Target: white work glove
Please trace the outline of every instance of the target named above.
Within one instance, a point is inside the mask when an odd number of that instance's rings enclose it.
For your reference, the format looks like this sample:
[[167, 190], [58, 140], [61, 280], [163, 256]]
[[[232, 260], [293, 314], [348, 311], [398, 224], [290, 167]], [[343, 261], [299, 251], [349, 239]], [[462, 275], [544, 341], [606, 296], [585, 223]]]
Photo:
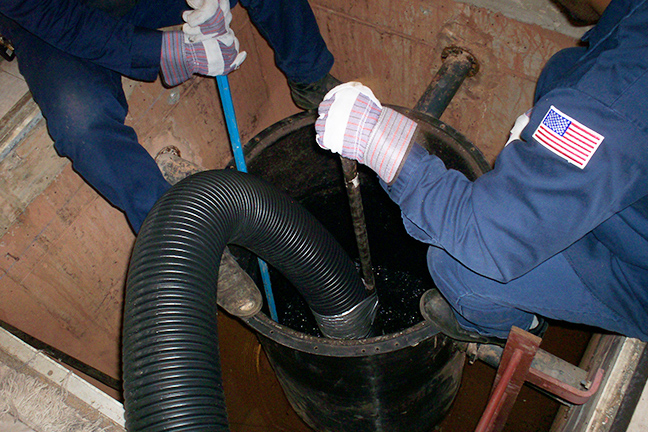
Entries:
[[230, 11], [230, 4], [229, 0], [187, 0], [188, 5], [193, 9], [183, 12], [182, 18], [187, 23], [183, 25], [183, 30], [190, 42], [196, 42], [215, 37], [219, 37], [231, 34], [231, 36], [235, 35], [229, 26], [232, 19], [232, 15]]
[[411, 147], [411, 142], [417, 126], [415, 122], [392, 109], [382, 106], [369, 88], [357, 82], [349, 82], [333, 88], [324, 98], [319, 107], [319, 117], [316, 121], [315, 126], [317, 135], [316, 140], [319, 146], [366, 165], [372, 169], [387, 183], [393, 183]]
[[532, 109], [529, 109], [528, 111], [518, 117], [515, 122], [510, 132], [509, 137], [505, 145], [506, 146], [512, 142], [521, 139], [521, 134], [522, 132], [528, 124], [530, 120], [531, 112], [532, 114]]
[[229, 7], [229, 0], [189, 0], [188, 4], [194, 9], [183, 12], [183, 18], [186, 22], [182, 31], [170, 31], [164, 33], [161, 56], [161, 70], [164, 81], [171, 86], [179, 84], [190, 78], [192, 74], [197, 74], [211, 76], [226, 75], [234, 70], [238, 69], [247, 56], [246, 52], [239, 52], [239, 42], [229, 26], [232, 18]]
[[239, 53], [239, 41], [234, 37], [231, 45], [227, 45], [218, 38], [207, 39], [200, 42], [191, 43], [186, 40], [185, 34], [181, 31], [168, 31], [163, 34], [161, 57], [161, 70], [164, 81], [171, 86], [175, 86], [189, 79], [192, 74], [197, 74], [210, 76], [225, 75], [237, 69], [247, 56], [245, 52]]

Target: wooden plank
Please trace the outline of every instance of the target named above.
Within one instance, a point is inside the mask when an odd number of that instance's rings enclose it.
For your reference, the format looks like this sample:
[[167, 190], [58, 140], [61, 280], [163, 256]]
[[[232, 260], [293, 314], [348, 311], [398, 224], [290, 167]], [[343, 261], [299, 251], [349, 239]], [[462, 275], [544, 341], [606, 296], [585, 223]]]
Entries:
[[31, 202], [42, 193], [64, 168], [69, 165], [69, 161], [58, 156], [53, 148], [52, 141], [48, 135], [45, 126], [41, 125], [5, 158], [0, 161], [0, 236], [4, 235], [17, 220]]
[[[2, 98], [0, 98], [0, 118], [4, 117], [4, 116], [28, 90], [27, 84], [19, 73], [18, 68], [17, 61], [8, 62], [1, 58], [0, 59], [0, 88], [2, 88]], [[2, 124], [0, 121], [0, 128]]]
[[24, 139], [26, 135], [39, 125], [43, 118], [39, 108], [32, 98], [31, 93], [26, 92], [13, 106], [0, 121], [0, 161], [7, 157], [12, 150]]

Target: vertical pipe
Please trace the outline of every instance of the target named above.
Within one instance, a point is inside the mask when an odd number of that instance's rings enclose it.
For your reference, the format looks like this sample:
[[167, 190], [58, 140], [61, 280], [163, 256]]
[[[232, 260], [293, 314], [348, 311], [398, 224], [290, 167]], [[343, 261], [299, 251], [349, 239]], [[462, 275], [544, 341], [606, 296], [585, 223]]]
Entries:
[[370, 253], [367, 233], [360, 188], [360, 184], [357, 169], [357, 161], [340, 156], [344, 175], [346, 187], [356, 239], [364, 281], [366, 286], [369, 291], [375, 290], [375, 280]]
[[[243, 172], [247, 172], [246, 163], [240, 139], [240, 135], [238, 127], [232, 99], [228, 78], [226, 75], [220, 75], [216, 77], [217, 86], [219, 91], [221, 103], [223, 107], [225, 118], [235, 162], [238, 171]], [[278, 321], [278, 317], [272, 289], [268, 266], [263, 260], [258, 259], [259, 267], [271, 317], [274, 321]]]
[[414, 108], [414, 110], [428, 114], [436, 118], [440, 118], [466, 77], [476, 74], [478, 70], [478, 65], [475, 59], [470, 53], [459, 47], [449, 47], [444, 49], [442, 55], [443, 63]]

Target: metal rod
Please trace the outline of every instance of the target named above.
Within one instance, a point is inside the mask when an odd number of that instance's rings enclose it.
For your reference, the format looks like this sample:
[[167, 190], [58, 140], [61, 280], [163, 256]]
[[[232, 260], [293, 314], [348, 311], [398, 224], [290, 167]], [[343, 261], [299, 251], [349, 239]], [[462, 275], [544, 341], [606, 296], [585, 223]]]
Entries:
[[371, 259], [361, 194], [360, 191], [360, 183], [357, 168], [357, 161], [340, 156], [345, 180], [346, 188], [350, 206], [352, 218], [364, 281], [366, 286], [369, 291], [375, 290], [375, 279]]
[[476, 60], [470, 53], [459, 47], [447, 47], [442, 54], [443, 63], [414, 108], [414, 110], [428, 114], [436, 118], [440, 118], [466, 77], [476, 74], [478, 70], [478, 65]]
[[[532, 361], [527, 381], [549, 397], [563, 404], [572, 405], [579, 405], [585, 403], [598, 389], [603, 377], [603, 369], [587, 371], [553, 355], [539, 348]], [[499, 367], [504, 348], [494, 345], [477, 345], [474, 357], [495, 368]], [[582, 384], [587, 383], [587, 388]]]
[[[228, 78], [226, 75], [218, 75], [216, 79], [221, 101], [223, 107], [225, 118], [235, 162], [238, 171], [247, 172], [246, 163], [240, 139], [240, 135], [238, 127], [232, 99]], [[278, 321], [278, 317], [272, 289], [268, 266], [262, 259], [258, 258], [259, 267], [271, 317], [274, 321]]]
[[490, 397], [486, 408], [474, 432], [480, 432], [499, 431], [504, 425], [508, 413], [503, 408], [507, 401], [507, 397], [517, 398], [517, 393], [511, 395], [506, 392], [523, 359], [524, 351], [516, 349], [513, 353], [512, 357], [505, 367], [500, 380], [496, 386]]

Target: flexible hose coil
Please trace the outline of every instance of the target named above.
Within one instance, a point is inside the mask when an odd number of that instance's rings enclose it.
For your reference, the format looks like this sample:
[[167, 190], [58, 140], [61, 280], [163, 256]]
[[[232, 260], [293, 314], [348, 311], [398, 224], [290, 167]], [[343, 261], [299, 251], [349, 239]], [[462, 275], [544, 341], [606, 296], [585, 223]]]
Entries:
[[367, 299], [368, 295], [352, 261], [314, 217], [289, 197], [262, 180], [230, 169], [198, 173], [176, 184], [156, 203], [139, 233], [131, 259], [126, 290], [123, 336], [123, 374], [126, 424], [129, 431], [227, 431], [228, 427], [221, 376], [217, 332], [217, 286], [220, 258], [227, 243], [243, 246], [262, 258], [278, 270], [299, 290], [314, 313], [325, 316], [343, 315]]

